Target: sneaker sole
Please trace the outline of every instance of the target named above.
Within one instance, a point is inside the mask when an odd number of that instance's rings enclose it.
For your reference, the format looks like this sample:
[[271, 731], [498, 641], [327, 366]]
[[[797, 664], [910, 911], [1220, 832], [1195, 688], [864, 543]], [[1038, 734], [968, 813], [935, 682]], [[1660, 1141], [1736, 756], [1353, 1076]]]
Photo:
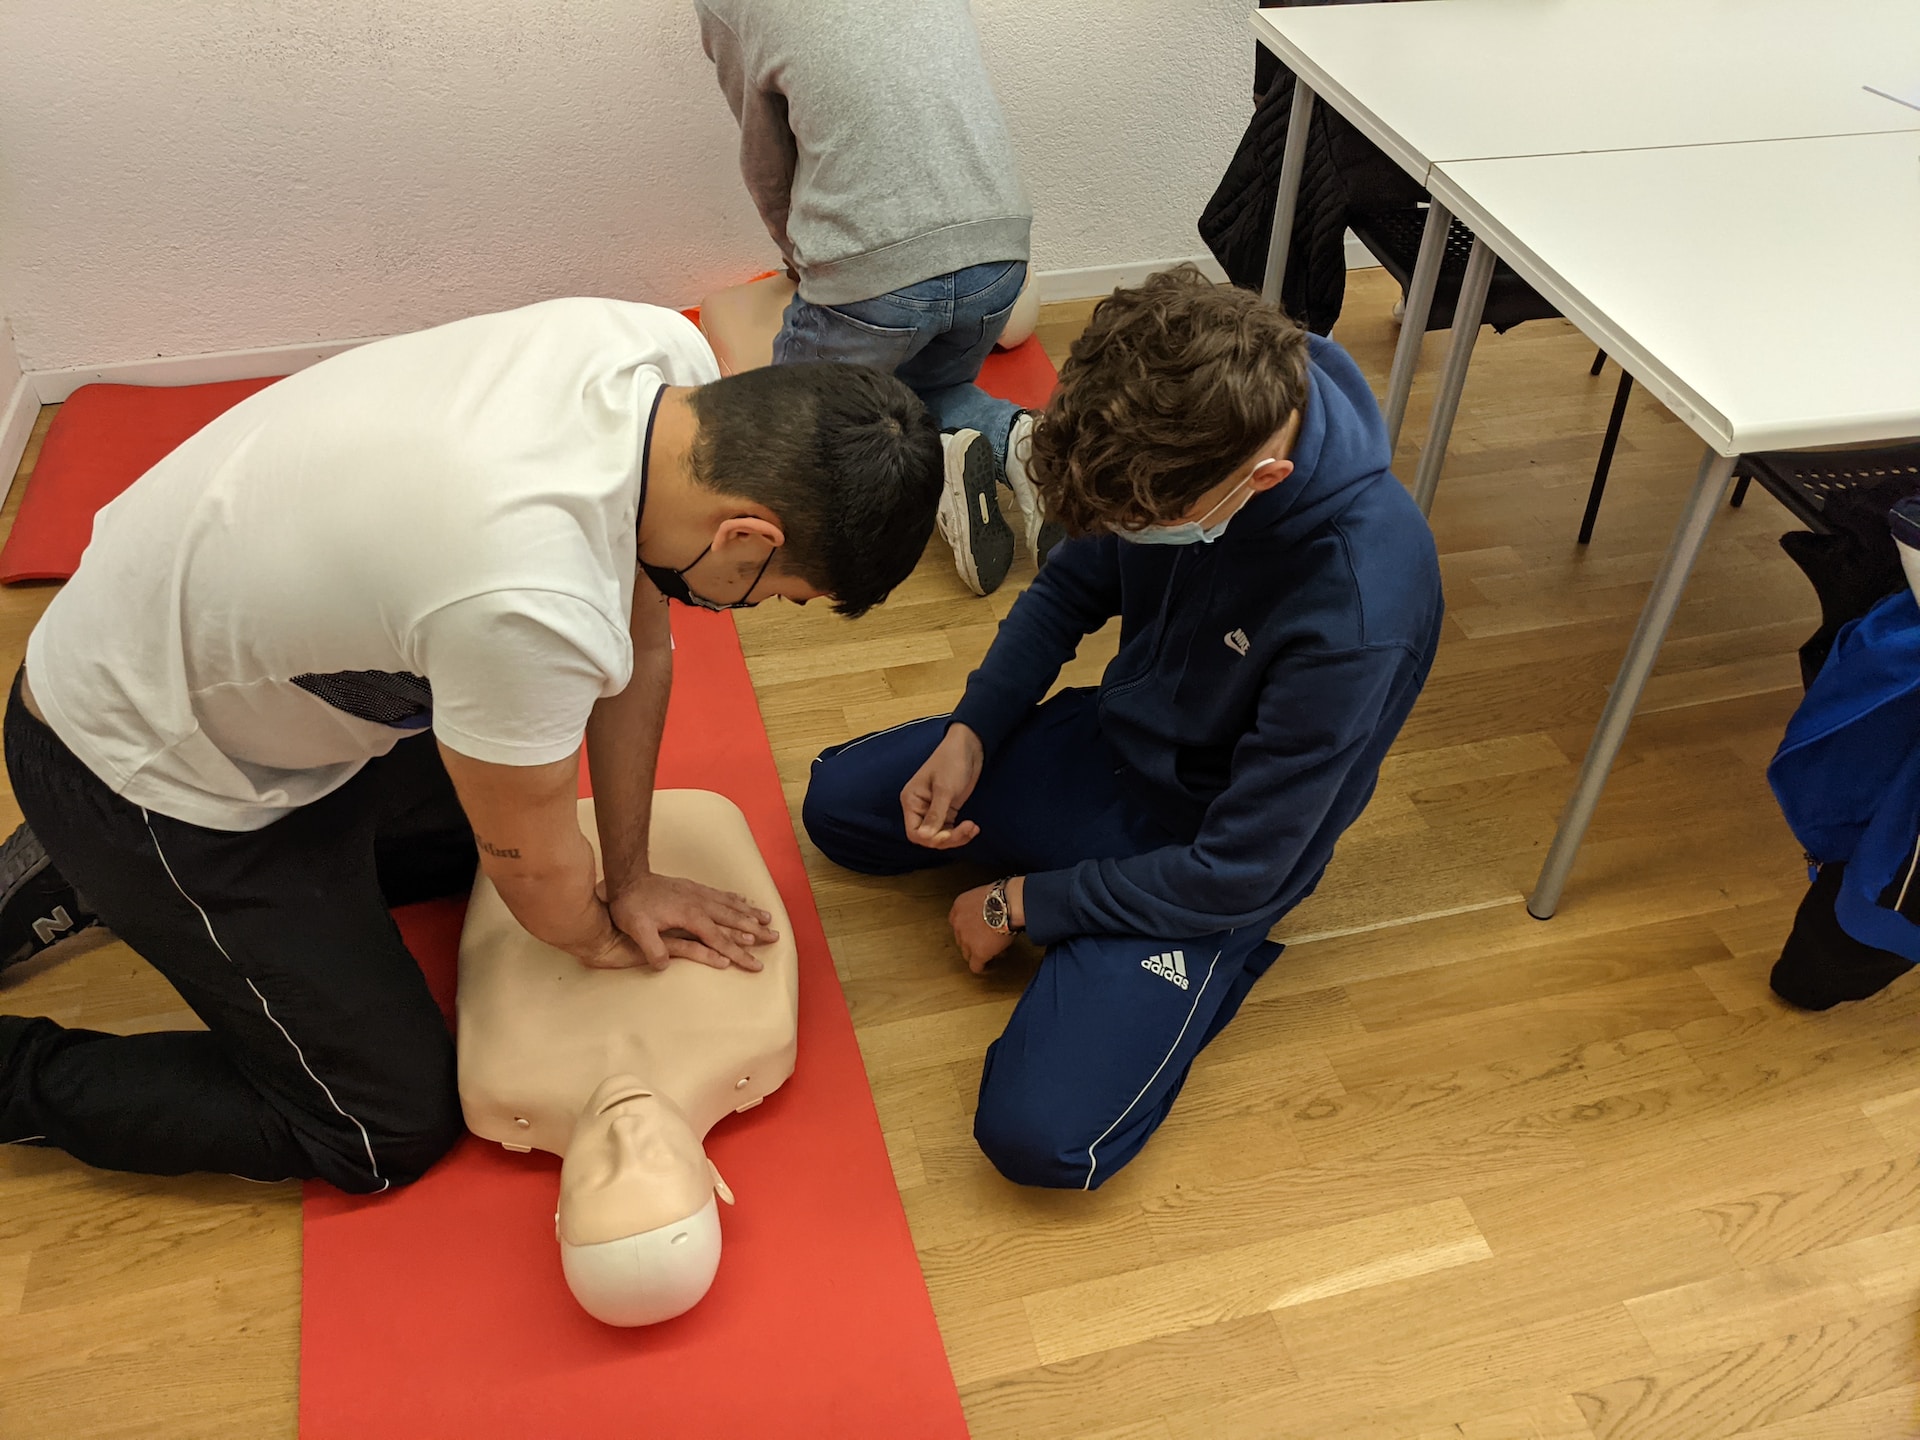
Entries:
[[[1025, 531], [1025, 541], [1036, 568], [1044, 564], [1047, 555], [1065, 536], [1065, 531], [1057, 522], [1045, 517], [1038, 492], [1027, 472], [1026, 464], [1031, 452], [1031, 428], [1036, 418], [1031, 411], [1017, 418], [1009, 434], [1005, 481], [1013, 494]], [[1022, 457], [1019, 452], [1024, 445], [1028, 455]]]
[[960, 577], [975, 594], [987, 595], [1000, 586], [1011, 567], [1015, 546], [1013, 531], [1000, 511], [998, 500], [999, 468], [990, 446], [977, 433], [967, 445], [948, 448], [946, 489], [942, 502], [942, 513], [960, 533], [956, 535], [948, 526], [941, 527], [953, 549]]

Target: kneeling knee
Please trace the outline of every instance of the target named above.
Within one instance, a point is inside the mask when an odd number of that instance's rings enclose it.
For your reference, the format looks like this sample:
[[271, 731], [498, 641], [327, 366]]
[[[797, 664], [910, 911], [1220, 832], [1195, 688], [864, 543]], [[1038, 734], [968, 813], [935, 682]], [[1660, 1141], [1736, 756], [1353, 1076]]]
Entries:
[[465, 1129], [456, 1091], [449, 1087], [445, 1096], [435, 1096], [431, 1102], [416, 1099], [405, 1116], [394, 1117], [376, 1129], [356, 1122], [351, 1133], [329, 1143], [324, 1153], [313, 1155], [320, 1177], [347, 1193], [373, 1194], [414, 1183], [453, 1148]]
[[455, 1092], [447, 1097], [447, 1103], [436, 1110], [421, 1115], [405, 1129], [374, 1144], [375, 1154], [379, 1161], [383, 1176], [391, 1187], [403, 1186], [417, 1180], [450, 1151], [464, 1132], [464, 1121]]
[[1085, 1142], [1077, 1143], [1050, 1124], [1039, 1106], [1018, 1103], [983, 1093], [974, 1123], [974, 1138], [985, 1156], [1004, 1177], [1017, 1184], [1035, 1187], [1085, 1189], [1088, 1179]]
[[895, 853], [904, 841], [904, 826], [897, 800], [884, 804], [855, 783], [860, 777], [848, 774], [831, 759], [816, 760], [802, 804], [801, 822], [811, 842], [834, 864], [861, 874], [887, 875], [902, 873], [911, 866], [902, 865]]
[[801, 817], [802, 825], [810, 841], [832, 862], [847, 868], [851, 852], [848, 842], [850, 831], [843, 818], [838, 789], [827, 763], [816, 761], [802, 802]]

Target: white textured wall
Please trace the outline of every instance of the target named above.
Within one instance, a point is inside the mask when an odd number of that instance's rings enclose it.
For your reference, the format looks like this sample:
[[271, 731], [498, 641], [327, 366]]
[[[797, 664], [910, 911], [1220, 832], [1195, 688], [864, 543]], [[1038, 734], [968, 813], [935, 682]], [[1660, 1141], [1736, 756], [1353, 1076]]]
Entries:
[[985, 50], [1018, 147], [1022, 173], [1036, 208], [1034, 267], [1041, 272], [1115, 266], [1205, 253], [1195, 227], [1200, 211], [1218, 183], [1251, 113], [1253, 0], [972, 0]]
[[[9, 325], [4, 315], [0, 315], [0, 422], [4, 421], [7, 408], [22, 378], [22, 367], [18, 360]], [[0, 483], [4, 483], [4, 477], [0, 477]]]
[[38, 397], [31, 385], [25, 383], [7, 320], [0, 313], [0, 498], [4, 496], [13, 479], [39, 410]]
[[[7, 294], [21, 361], [35, 371], [390, 333], [564, 293], [606, 293], [682, 304], [763, 264], [774, 254], [737, 180], [733, 124], [703, 56], [688, 0], [201, 0], [171, 4], [102, 0], [0, 0], [0, 293]], [[1194, 221], [1244, 125], [1252, 64], [1246, 0], [973, 0], [1037, 209], [1035, 269], [1058, 272], [1199, 253]]]

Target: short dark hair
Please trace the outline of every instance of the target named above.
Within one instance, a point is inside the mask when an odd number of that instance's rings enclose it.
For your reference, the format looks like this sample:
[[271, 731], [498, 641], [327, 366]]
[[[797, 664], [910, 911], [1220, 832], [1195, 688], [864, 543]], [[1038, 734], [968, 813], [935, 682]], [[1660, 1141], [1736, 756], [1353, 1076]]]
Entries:
[[690, 462], [694, 479], [708, 489], [755, 502], [777, 515], [786, 538], [777, 567], [833, 597], [835, 611], [852, 619], [879, 603], [915, 569], [931, 534], [944, 476], [938, 427], [917, 395], [893, 375], [865, 365], [807, 362], [748, 370], [699, 387], [690, 396], [697, 429]]
[[1117, 290], [1099, 304], [1061, 370], [1058, 388], [1032, 432], [1029, 472], [1052, 514], [1073, 534], [1133, 529], [1172, 521], [1252, 455], [1304, 405], [1308, 391], [1306, 332], [1252, 292], [1213, 283], [1190, 263], [1153, 275], [1138, 287]]

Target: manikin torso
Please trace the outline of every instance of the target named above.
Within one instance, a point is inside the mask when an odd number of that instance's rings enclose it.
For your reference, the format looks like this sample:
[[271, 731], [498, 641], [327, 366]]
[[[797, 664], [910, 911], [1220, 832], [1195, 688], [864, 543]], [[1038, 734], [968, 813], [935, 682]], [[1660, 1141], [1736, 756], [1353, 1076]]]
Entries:
[[[720, 1252], [715, 1194], [732, 1200], [700, 1144], [722, 1117], [757, 1104], [792, 1074], [796, 1043], [797, 959], [782, 902], [740, 811], [718, 794], [681, 790], [655, 793], [649, 859], [654, 870], [740, 893], [771, 914], [780, 939], [755, 951], [765, 966], [759, 973], [676, 960], [665, 969], [593, 970], [526, 934], [484, 875], [477, 879], [459, 946], [458, 1080], [465, 1119], [472, 1132], [516, 1150], [542, 1149], [564, 1157], [557, 1226], [568, 1281], [587, 1310], [612, 1324], [650, 1323], [680, 1313], [705, 1294]], [[582, 800], [580, 826], [599, 855], [592, 800]]]

